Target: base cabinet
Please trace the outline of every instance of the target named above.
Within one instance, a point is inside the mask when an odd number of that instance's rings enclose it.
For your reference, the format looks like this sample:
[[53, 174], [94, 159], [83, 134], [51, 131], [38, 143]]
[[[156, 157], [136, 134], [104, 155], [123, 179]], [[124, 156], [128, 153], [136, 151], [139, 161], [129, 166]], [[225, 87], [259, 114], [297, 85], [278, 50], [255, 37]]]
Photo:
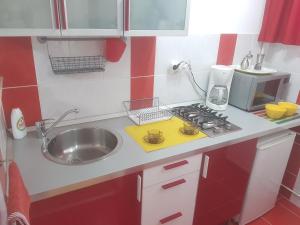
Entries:
[[257, 139], [248, 141], [232, 145], [203, 154], [203, 161], [198, 190], [194, 220], [194, 225], [222, 225], [232, 218], [240, 213], [242, 208], [243, 202], [256, 152]]
[[43, 200], [32, 203], [30, 214], [31, 218], [31, 225], [81, 225], [85, 224], [92, 225], [140, 225], [140, 204], [136, 199], [137, 186], [136, 184], [137, 174], [133, 174], [99, 184], [93, 186]]
[[173, 162], [144, 170], [143, 175], [142, 202], [142, 206], [141, 225], [160, 225], [164, 224], [169, 225], [192, 225], [193, 221], [194, 211], [198, 185], [200, 168], [202, 155], [201, 154], [186, 158]]

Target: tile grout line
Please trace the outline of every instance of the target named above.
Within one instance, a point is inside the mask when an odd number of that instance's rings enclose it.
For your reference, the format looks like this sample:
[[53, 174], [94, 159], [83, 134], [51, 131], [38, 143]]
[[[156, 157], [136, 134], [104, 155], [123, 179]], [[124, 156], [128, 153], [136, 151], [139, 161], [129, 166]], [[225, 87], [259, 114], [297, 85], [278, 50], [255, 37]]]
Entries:
[[7, 87], [3, 87], [2, 90], [16, 89], [21, 88], [37, 87], [39, 86], [37, 85], [27, 85], [25, 86], [21, 86]]
[[278, 205], [279, 205], [286, 210], [293, 214], [300, 219], [300, 215], [299, 215], [287, 207], [282, 203], [278, 203]]
[[265, 219], [263, 215], [261, 218], [265, 223], [269, 224], [267, 225], [272, 225], [272, 223], [268, 220], [266, 218]]

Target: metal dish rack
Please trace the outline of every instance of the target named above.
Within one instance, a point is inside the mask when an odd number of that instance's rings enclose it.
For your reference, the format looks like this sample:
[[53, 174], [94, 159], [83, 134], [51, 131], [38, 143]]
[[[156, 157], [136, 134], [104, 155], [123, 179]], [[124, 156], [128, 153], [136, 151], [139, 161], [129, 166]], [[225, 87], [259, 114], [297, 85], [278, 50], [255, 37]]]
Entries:
[[52, 69], [55, 74], [61, 74], [82, 73], [94, 72], [98, 71], [101, 72], [105, 71], [105, 64], [106, 62], [105, 57], [100, 55], [96, 56], [86, 56], [64, 57], [54, 57], [49, 55], [49, 57]]
[[170, 109], [166, 106], [164, 105], [160, 105], [159, 100], [159, 98], [151, 98], [149, 99], [134, 100], [128, 101], [124, 101], [123, 104], [128, 116], [135, 124], [140, 125], [156, 122], [164, 120], [168, 120], [172, 118], [173, 116]]

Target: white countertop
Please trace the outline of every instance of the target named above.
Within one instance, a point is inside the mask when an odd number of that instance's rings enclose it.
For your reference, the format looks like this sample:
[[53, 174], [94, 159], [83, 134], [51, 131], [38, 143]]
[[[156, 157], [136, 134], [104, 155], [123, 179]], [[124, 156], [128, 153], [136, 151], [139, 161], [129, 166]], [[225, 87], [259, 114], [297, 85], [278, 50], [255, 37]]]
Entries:
[[[255, 138], [268, 134], [298, 126], [300, 126], [300, 119], [295, 120], [278, 125], [265, 119], [238, 109], [229, 105], [227, 110], [221, 113], [230, 117], [229, 121], [241, 127], [242, 130], [213, 138], [206, 138], [200, 139], [183, 144], [148, 153], [144, 152], [133, 139], [132, 139], [125, 133], [124, 128], [133, 124], [127, 117], [121, 117], [76, 125], [76, 127], [86, 127], [91, 126], [107, 128], [116, 132], [122, 137], [122, 144], [119, 149], [106, 159], [89, 164], [77, 166], [60, 165], [46, 159], [41, 152], [41, 140], [37, 138], [35, 132], [30, 132], [23, 140], [15, 140], [9, 139], [10, 145], [13, 149], [14, 153], [14, 158], [18, 165], [28, 190], [34, 201], [88, 186], [125, 175], [131, 173], [143, 170], [143, 169], [163, 163], [217, 148]], [[58, 128], [54, 132], [68, 129], [70, 126]]]

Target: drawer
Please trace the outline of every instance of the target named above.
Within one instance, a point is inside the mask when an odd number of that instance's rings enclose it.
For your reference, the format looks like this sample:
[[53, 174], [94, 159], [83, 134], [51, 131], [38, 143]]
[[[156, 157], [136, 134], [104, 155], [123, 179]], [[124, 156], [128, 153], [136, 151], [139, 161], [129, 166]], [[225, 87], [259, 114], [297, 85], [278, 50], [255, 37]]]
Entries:
[[201, 166], [202, 154], [197, 155], [185, 158], [172, 162], [161, 165], [147, 169], [146, 168], [143, 172], [143, 187], [147, 187], [154, 184], [160, 183], [164, 181], [167, 181], [174, 178], [179, 177], [185, 174], [191, 173], [195, 171], [199, 171]]
[[199, 171], [197, 171], [192, 173], [158, 184], [143, 189], [142, 212], [142, 225], [159, 225], [163, 224], [172, 225], [192, 225], [193, 221], [194, 211], [197, 192], [198, 189]]

